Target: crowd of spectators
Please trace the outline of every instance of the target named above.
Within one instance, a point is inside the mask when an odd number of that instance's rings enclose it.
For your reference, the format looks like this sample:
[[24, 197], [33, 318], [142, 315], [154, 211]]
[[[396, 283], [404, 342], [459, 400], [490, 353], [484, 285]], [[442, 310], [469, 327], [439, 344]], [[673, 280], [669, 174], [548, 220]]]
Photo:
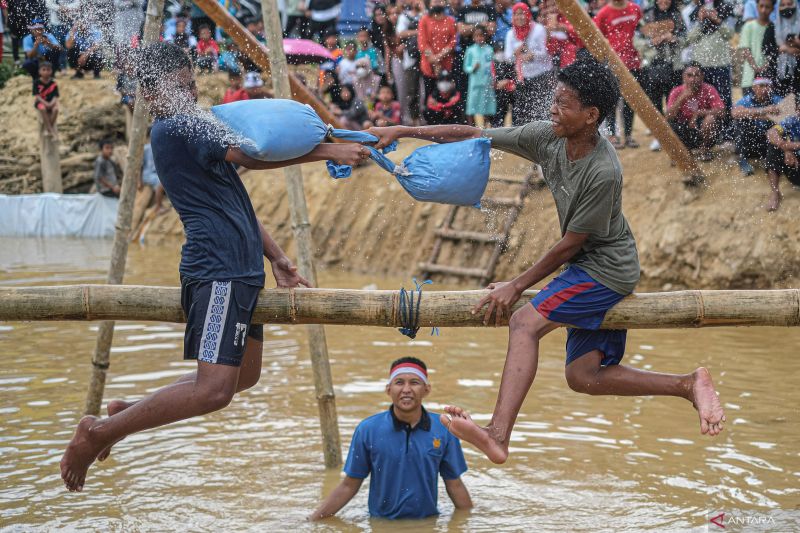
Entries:
[[[361, 129], [375, 125], [464, 123], [495, 126], [548, 118], [557, 71], [588, 53], [569, 21], [559, 11], [555, 0], [391, 0], [386, 3], [364, 0], [369, 23], [341, 32], [346, 0], [281, 0], [284, 37], [317, 40], [331, 56], [320, 65], [318, 76], [302, 77], [348, 128]], [[720, 146], [735, 148], [743, 175], [754, 174], [753, 164], [760, 164], [769, 172], [772, 191], [768, 209], [778, 209], [781, 197], [778, 185], [781, 175], [800, 186], [796, 149], [800, 147], [800, 130], [788, 99], [799, 89], [800, 19], [796, 0], [590, 0], [583, 5], [601, 33], [679, 137], [703, 161], [716, 157]], [[103, 18], [77, 16], [81, 3], [74, 0], [35, 0], [26, 3], [10, 2], [4, 12], [3, 28], [11, 37], [13, 53], [20, 66], [38, 80], [41, 64], [50, 64], [54, 76], [69, 66], [77, 79], [91, 71], [97, 78], [105, 67], [118, 68], [118, 86], [124, 102], [131, 106], [134, 90], [123, 66], [109, 64], [104, 57]], [[199, 72], [227, 71], [231, 83], [222, 98], [225, 102], [270, 96], [258, 68], [193, 2], [171, 0], [161, 37], [186, 49]], [[625, 101], [620, 101], [618, 113], [606, 120], [606, 133], [617, 150], [640, 148], [634, 133], [635, 114]], [[259, 41], [266, 42], [258, 0], [224, 3]], [[116, 0], [120, 4], [143, 11], [142, 0]], [[660, 150], [658, 140], [651, 141], [650, 150]], [[135, 31], [131, 43], [138, 44]]]

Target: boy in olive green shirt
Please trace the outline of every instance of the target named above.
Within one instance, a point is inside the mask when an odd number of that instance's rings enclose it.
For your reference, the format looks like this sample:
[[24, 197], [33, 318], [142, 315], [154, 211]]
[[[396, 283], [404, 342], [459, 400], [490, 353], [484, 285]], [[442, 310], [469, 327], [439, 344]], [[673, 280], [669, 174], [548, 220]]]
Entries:
[[475, 314], [485, 306], [484, 323], [488, 324], [494, 313], [496, 325], [506, 318], [523, 292], [565, 264], [567, 268], [535, 296], [531, 303], [514, 312], [509, 321], [509, 346], [498, 397], [490, 424], [480, 428], [463, 409], [449, 405], [442, 421], [454, 435], [473, 444], [497, 464], [507, 461], [509, 436], [524, 399], [534, 379], [538, 362], [538, 340], [560, 326], [568, 327], [566, 373], [569, 386], [575, 391], [595, 395], [666, 395], [687, 398], [698, 411], [702, 434], [717, 435], [723, 428], [724, 414], [708, 371], [702, 367], [683, 375], [649, 372], [619, 365], [625, 350], [626, 330], [600, 330], [607, 311], [635, 289], [640, 273], [635, 240], [621, 209], [622, 169], [613, 146], [597, 132], [599, 124], [613, 112], [619, 97], [617, 80], [606, 66], [591, 60], [581, 60], [559, 72], [550, 122], [533, 122], [520, 127], [483, 130], [468, 126], [398, 127], [369, 129], [378, 138], [377, 149], [405, 136], [440, 142], [455, 142], [486, 135], [494, 148], [513, 153], [540, 165], [556, 204], [563, 238], [528, 270], [510, 282], [490, 283], [491, 292], [472, 309]]

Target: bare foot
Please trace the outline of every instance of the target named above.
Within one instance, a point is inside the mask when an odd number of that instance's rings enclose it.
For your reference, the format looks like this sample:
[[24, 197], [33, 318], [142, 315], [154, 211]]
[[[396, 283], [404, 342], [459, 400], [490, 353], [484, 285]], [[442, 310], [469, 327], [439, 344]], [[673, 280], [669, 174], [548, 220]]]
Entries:
[[459, 407], [453, 406], [445, 406], [445, 414], [441, 415], [440, 420], [452, 434], [460, 439], [470, 443], [483, 452], [491, 462], [502, 465], [507, 459], [509, 454], [507, 444], [503, 443], [494, 435], [491, 427], [482, 428], [477, 425], [466, 411]]
[[726, 419], [724, 415], [724, 412], [714, 387], [710, 374], [706, 368], [700, 367], [693, 372], [692, 377], [691, 400], [699, 415], [702, 434], [708, 434], [712, 436], [718, 435], [723, 429], [723, 423]]
[[90, 430], [99, 419], [93, 416], [84, 416], [80, 421], [70, 442], [60, 462], [61, 476], [67, 488], [71, 491], [81, 491], [84, 485], [87, 472], [90, 466], [94, 461], [99, 451], [96, 445], [93, 445]]
[[767, 204], [766, 209], [769, 212], [773, 212], [777, 210], [780, 206], [782, 199], [782, 194], [778, 191], [773, 191], [771, 194]]
[[[120, 400], [113, 400], [108, 403], [107, 408], [108, 415], [112, 416], [130, 407], [135, 402], [127, 402]], [[118, 441], [116, 441], [102, 450], [96, 459], [101, 462], [108, 458], [112, 448]]]

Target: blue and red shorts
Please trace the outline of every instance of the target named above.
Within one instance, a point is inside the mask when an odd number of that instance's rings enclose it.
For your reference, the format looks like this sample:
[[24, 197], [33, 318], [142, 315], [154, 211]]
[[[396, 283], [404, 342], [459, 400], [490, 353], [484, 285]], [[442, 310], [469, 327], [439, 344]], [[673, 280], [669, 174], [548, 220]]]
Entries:
[[604, 286], [578, 267], [572, 265], [546, 285], [531, 301], [535, 309], [544, 317], [554, 322], [574, 326], [567, 328], [566, 365], [593, 350], [599, 350], [603, 355], [602, 366], [619, 364], [623, 357], [625, 349], [627, 330], [609, 330], [599, 329], [608, 310], [618, 303], [624, 296]]

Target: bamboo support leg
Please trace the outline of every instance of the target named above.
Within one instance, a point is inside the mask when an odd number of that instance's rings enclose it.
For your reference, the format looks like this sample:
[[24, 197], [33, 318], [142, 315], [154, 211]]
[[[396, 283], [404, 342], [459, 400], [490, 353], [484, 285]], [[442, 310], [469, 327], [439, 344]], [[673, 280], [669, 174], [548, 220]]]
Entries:
[[[121, 284], [124, 276], [134, 202], [138, 183], [141, 175], [143, 152], [148, 121], [146, 105], [139, 89], [137, 91], [130, 135], [126, 174], [122, 183], [116, 223], [116, 228], [109, 270], [107, 280], [107, 284]], [[98, 415], [103, 397], [107, 371], [110, 363], [110, 350], [113, 339], [114, 322], [101, 322], [92, 362], [92, 377], [85, 404], [85, 414]], [[148, 4], [143, 41], [144, 45], [157, 41], [159, 37], [164, 5], [164, 0], [150, 0]]]
[[59, 141], [57, 136], [51, 136], [44, 123], [41, 120], [39, 129], [42, 182], [43, 193], [63, 193], [63, 187], [59, 149]]
[[[308, 325], [310, 351], [323, 440], [324, 459], [326, 467], [335, 468], [341, 464], [341, 446], [335, 402], [335, 398], [324, 329], [322, 325]], [[313, 261], [313, 250], [308, 211], [303, 186], [302, 170], [300, 166], [285, 167], [285, 176], [293, 229], [298, 252], [298, 271], [316, 286], [316, 273]], [[282, 43], [282, 31], [276, 0], [264, 0], [262, 4], [263, 18], [268, 42], [277, 44], [269, 47], [269, 60], [274, 91], [277, 98], [292, 98], [292, 93], [287, 63]]]

